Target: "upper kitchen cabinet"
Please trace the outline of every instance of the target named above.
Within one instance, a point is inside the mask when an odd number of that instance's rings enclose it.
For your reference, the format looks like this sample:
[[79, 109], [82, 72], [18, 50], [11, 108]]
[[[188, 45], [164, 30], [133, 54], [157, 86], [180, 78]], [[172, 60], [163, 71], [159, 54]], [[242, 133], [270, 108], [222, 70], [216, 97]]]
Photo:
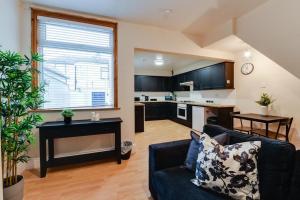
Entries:
[[189, 78], [187, 74], [188, 73], [185, 73], [181, 74], [175, 75], [171, 77], [172, 87], [172, 91], [188, 91], [189, 89], [189, 88], [185, 86], [182, 86], [179, 84], [185, 82], [189, 80]]
[[171, 91], [171, 82], [170, 77], [152, 76], [139, 75], [135, 75], [134, 79], [135, 87], [135, 91], [139, 91], [148, 92], [146, 91], [153, 92], [158, 92]]
[[[177, 87], [181, 82], [192, 81], [194, 82], [194, 90], [201, 90], [222, 89], [234, 89], [234, 63], [232, 62], [223, 62], [206, 67], [195, 70], [182, 74], [176, 75], [179, 77], [172, 80], [176, 83], [174, 84], [173, 85], [173, 90], [176, 91], [184, 91], [187, 89], [182, 87]], [[180, 76], [182, 76], [185, 78], [180, 78]]]
[[135, 75], [135, 91], [150, 92], [155, 92], [178, 91], [189, 91], [189, 87], [185, 86], [181, 86], [180, 83], [186, 82], [193, 81], [194, 85], [193, 89], [197, 91], [201, 90], [224, 89], [234, 89], [234, 62], [223, 62], [206, 67], [184, 73], [172, 76], [173, 77], [151, 76]]

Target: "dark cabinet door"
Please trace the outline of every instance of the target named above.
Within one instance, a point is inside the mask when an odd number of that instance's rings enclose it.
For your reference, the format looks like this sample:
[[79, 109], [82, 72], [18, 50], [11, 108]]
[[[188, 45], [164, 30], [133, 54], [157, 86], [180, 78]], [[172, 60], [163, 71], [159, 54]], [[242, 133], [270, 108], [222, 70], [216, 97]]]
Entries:
[[146, 121], [153, 120], [161, 120], [169, 118], [170, 113], [170, 109], [171, 109], [168, 102], [148, 102], [150, 103], [145, 103], [145, 117]]
[[162, 91], [172, 91], [172, 78], [170, 77], [164, 77], [163, 82], [164, 80], [164, 90]]
[[142, 81], [141, 83], [142, 77], [138, 75], [135, 75], [134, 78], [134, 85], [135, 91], [142, 91]]
[[210, 67], [210, 73], [211, 89], [222, 89], [226, 87], [225, 82], [225, 68], [224, 63], [219, 63], [221, 64], [217, 64]]
[[142, 79], [142, 91], [148, 91], [152, 92], [157, 91], [157, 86], [158, 88], [159, 83], [157, 83], [157, 81], [156, 77], [152, 76], [143, 76]]
[[179, 91], [179, 84], [178, 79], [178, 75], [176, 75], [172, 77], [172, 87], [173, 91]]
[[172, 91], [188, 91], [189, 89], [190, 88], [186, 86], [182, 86], [179, 84], [184, 82], [189, 81], [188, 78], [187, 73], [183, 73], [183, 74], [176, 75], [172, 77]]
[[135, 86], [135, 91], [143, 91], [148, 92], [146, 91], [153, 92], [158, 92], [171, 91], [171, 78], [169, 77], [151, 76], [137, 75], [135, 75], [135, 79], [134, 82]]
[[191, 75], [192, 79], [194, 83], [194, 90], [200, 90], [201, 88], [201, 82], [200, 73], [200, 69], [198, 69], [193, 71], [192, 70]]
[[135, 130], [136, 134], [138, 132], [144, 132], [144, 106], [142, 106], [138, 105], [140, 106], [135, 106]]
[[211, 78], [210, 67], [204, 67], [206, 68], [202, 68], [200, 71], [200, 75], [201, 83], [200, 81], [201, 87], [200, 89], [202, 90], [211, 89]]
[[191, 127], [192, 125], [192, 105], [187, 105], [187, 120], [190, 125]]

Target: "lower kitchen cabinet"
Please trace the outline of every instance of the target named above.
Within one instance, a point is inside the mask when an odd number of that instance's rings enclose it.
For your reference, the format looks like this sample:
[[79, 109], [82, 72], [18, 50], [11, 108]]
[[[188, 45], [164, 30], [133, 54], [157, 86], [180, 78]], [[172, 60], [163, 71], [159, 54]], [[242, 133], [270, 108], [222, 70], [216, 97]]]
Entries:
[[[146, 102], [145, 105], [145, 119], [146, 121], [157, 120], [161, 120], [168, 119], [180, 124], [181, 124], [190, 128], [192, 128], [192, 108], [193, 106], [188, 104], [187, 107], [187, 118], [186, 120], [178, 118], [177, 115], [177, 103], [163, 102]], [[232, 120], [230, 116], [230, 112], [233, 112], [233, 107], [227, 108], [226, 107], [214, 108], [212, 107], [211, 109], [216, 116], [217, 117], [218, 125], [222, 126], [226, 128], [232, 128]]]
[[140, 132], [144, 132], [144, 128], [145, 114], [144, 109], [145, 111], [144, 105], [135, 105], [135, 131], [136, 133]]
[[160, 120], [169, 119], [178, 123], [186, 126], [191, 128], [192, 126], [192, 106], [190, 105], [187, 106], [187, 120], [177, 118], [177, 103], [161, 102], [148, 102], [143, 104], [145, 104], [145, 120], [147, 121], [156, 120]]
[[169, 107], [169, 103], [161, 102], [146, 102], [145, 105], [145, 120], [147, 121], [156, 120], [160, 120], [167, 119], [169, 115], [170, 111]]

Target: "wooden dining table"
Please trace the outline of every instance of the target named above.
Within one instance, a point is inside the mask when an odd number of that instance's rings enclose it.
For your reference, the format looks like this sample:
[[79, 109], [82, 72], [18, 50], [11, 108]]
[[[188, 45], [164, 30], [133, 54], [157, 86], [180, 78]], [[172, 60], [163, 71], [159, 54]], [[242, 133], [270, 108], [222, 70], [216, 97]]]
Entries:
[[283, 120], [287, 120], [289, 118], [287, 117], [278, 116], [264, 115], [252, 113], [247, 113], [245, 114], [233, 114], [232, 117], [235, 118], [243, 120], [247, 120], [250, 121], [250, 127], [252, 131], [253, 129], [253, 122], [257, 122], [264, 123], [265, 125], [265, 133], [266, 137], [268, 137], [269, 129], [269, 124], [274, 123], [278, 123]]

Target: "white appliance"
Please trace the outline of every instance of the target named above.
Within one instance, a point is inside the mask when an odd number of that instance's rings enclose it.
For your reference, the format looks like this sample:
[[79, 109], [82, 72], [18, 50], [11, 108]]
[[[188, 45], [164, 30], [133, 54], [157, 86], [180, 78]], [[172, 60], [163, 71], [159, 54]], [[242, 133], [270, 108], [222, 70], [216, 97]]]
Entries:
[[207, 125], [207, 118], [212, 117], [210, 116], [215, 116], [213, 112], [208, 108], [207, 107], [193, 106], [192, 109], [192, 129], [196, 130], [196, 131], [201, 132], [203, 131], [203, 127], [206, 123]]
[[178, 118], [182, 119], [187, 120], [187, 104], [183, 104], [179, 103], [177, 105], [177, 118]]

